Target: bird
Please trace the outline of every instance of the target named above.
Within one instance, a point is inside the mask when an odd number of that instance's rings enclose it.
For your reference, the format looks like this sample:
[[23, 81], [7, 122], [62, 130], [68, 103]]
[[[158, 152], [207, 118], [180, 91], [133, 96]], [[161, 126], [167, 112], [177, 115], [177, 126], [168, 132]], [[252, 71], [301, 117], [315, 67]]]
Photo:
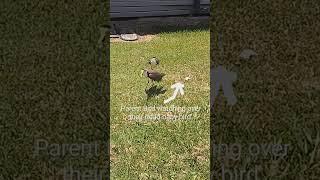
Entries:
[[160, 82], [165, 75], [165, 74], [154, 70], [144, 69], [142, 69], [142, 71], [141, 75], [143, 75], [148, 78], [148, 83], [149, 85], [151, 79], [151, 82], [157, 81], [155, 82]]
[[149, 63], [152, 70], [153, 68], [153, 66], [159, 65], [160, 62], [158, 58], [154, 57], [153, 57], [149, 60], [148, 65]]

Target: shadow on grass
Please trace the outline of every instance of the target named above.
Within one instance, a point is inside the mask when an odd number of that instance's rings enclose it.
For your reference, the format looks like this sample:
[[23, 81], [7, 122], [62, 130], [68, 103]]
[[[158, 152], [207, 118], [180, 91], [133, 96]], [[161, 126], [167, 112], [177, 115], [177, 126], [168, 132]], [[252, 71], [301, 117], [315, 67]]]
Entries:
[[150, 100], [148, 99], [161, 95], [159, 94], [164, 94], [167, 90], [162, 86], [152, 85], [154, 86], [152, 86], [148, 89], [145, 90], [145, 91], [147, 95], [147, 100]]

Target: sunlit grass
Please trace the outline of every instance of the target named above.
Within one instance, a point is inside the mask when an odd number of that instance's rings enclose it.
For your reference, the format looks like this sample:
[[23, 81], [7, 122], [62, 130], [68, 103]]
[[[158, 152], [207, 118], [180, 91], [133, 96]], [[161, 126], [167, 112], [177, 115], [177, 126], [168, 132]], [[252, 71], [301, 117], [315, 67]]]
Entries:
[[[209, 115], [208, 111], [209, 103], [209, 31], [187, 31], [185, 32], [163, 33], [150, 42], [134, 43], [115, 43], [111, 44], [111, 144], [112, 148], [111, 153], [111, 177], [115, 179], [201, 179], [208, 179], [209, 175]], [[134, 121], [128, 120], [125, 115], [128, 114], [120, 111], [121, 106], [164, 106], [163, 101], [172, 95], [174, 90], [169, 87], [177, 80], [181, 80], [187, 76], [191, 76], [191, 80], [185, 82], [185, 94], [183, 97], [179, 96], [172, 102], [168, 106], [174, 105], [179, 106], [197, 106], [201, 107], [199, 114], [194, 118], [190, 120], [180, 120], [174, 121], [166, 120], [154, 121], [150, 120]], [[147, 60], [154, 56], [160, 58], [160, 66], [156, 69], [166, 74], [163, 80], [158, 84], [163, 86], [167, 91], [159, 96], [147, 99], [145, 91], [147, 83], [147, 78], [139, 76], [141, 69], [146, 67]]]

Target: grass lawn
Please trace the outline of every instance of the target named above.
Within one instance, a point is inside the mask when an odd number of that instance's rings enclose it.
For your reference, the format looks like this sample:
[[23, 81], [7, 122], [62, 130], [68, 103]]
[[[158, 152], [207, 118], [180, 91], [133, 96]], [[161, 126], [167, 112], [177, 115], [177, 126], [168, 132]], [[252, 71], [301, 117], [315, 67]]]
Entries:
[[[209, 31], [183, 31], [185, 32], [163, 33], [159, 34], [156, 38], [149, 42], [133, 43], [112, 43], [110, 52], [111, 62], [111, 179], [135, 179], [209, 179], [209, 105], [209, 68], [210, 64], [209, 59], [209, 43], [210, 35]], [[147, 106], [151, 107], [154, 106], [167, 106], [193, 107], [197, 106], [201, 108], [198, 113], [193, 113], [193, 118], [186, 120], [181, 119], [176, 121], [168, 120], [130, 120], [127, 115], [131, 113], [121, 111], [121, 107]], [[147, 80], [145, 77], [140, 77], [140, 73], [141, 69], [146, 67], [146, 62], [153, 56], [160, 58], [160, 64], [158, 69], [166, 75], [159, 86], [163, 86], [166, 90], [164, 93], [154, 97], [147, 98], [145, 91]], [[177, 80], [180, 80], [188, 76], [192, 78], [185, 82], [185, 95], [176, 99], [168, 104], [164, 105], [163, 101], [172, 95], [174, 90], [169, 87]], [[132, 114], [145, 114], [148, 112], [136, 112]]]
[[[213, 164], [212, 171], [221, 171], [221, 163], [225, 165], [225, 168], [238, 171], [243, 170], [247, 171], [256, 168], [263, 179], [319, 179], [320, 165], [320, 120], [319, 110], [320, 98], [320, 78], [319, 21], [318, 15], [320, 3], [316, 1], [289, 1], [285, 2], [275, 1], [223, 1], [213, 4], [215, 10], [212, 15], [214, 18], [212, 22], [212, 64], [224, 66], [228, 69], [237, 73], [238, 78], [234, 85], [235, 92], [238, 99], [237, 105], [231, 107], [226, 105], [224, 98], [219, 97], [212, 116], [213, 127], [212, 132], [212, 140], [216, 143], [233, 144], [237, 143], [242, 145], [241, 159], [231, 160], [227, 163], [214, 156], [212, 160]], [[288, 150], [283, 157], [277, 156], [266, 148], [267, 154], [259, 153], [255, 156], [248, 154], [248, 146], [251, 142], [257, 144], [261, 147], [265, 144], [288, 144]], [[239, 60], [239, 55], [242, 50], [247, 48], [252, 49], [259, 55], [251, 60]], [[223, 40], [224, 54], [220, 54], [221, 50], [217, 42], [218, 33], [223, 34]]]
[[[103, 10], [107, 3], [103, 4], [99, 1], [76, 2], [72, 1], [2, 1], [0, 8], [0, 32], [1, 36], [0, 53], [0, 179], [60, 179], [64, 170], [72, 168], [83, 172], [100, 168], [107, 173], [107, 133], [108, 129], [107, 122], [108, 117], [106, 93], [100, 94], [97, 81], [107, 82], [105, 72], [107, 65], [98, 63], [98, 54], [99, 50], [97, 44], [100, 35], [99, 26], [107, 23], [105, 17], [101, 16], [107, 9]], [[99, 145], [98, 156], [91, 157], [86, 154], [73, 156], [69, 153], [61, 153], [60, 149], [55, 151], [56, 155], [52, 155], [46, 150], [36, 153], [36, 140], [44, 140], [55, 147], [61, 147], [65, 144], [73, 144], [78, 145], [95, 143]]]

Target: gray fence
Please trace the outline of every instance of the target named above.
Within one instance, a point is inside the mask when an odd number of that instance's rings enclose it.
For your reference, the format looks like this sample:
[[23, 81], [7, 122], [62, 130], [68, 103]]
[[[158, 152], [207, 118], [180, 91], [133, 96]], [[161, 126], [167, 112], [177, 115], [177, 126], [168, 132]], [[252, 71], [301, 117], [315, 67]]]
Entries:
[[110, 0], [110, 18], [144, 17], [167, 16], [175, 16], [182, 15], [197, 14], [195, 15], [207, 14], [209, 13], [210, 5], [210, 0]]

